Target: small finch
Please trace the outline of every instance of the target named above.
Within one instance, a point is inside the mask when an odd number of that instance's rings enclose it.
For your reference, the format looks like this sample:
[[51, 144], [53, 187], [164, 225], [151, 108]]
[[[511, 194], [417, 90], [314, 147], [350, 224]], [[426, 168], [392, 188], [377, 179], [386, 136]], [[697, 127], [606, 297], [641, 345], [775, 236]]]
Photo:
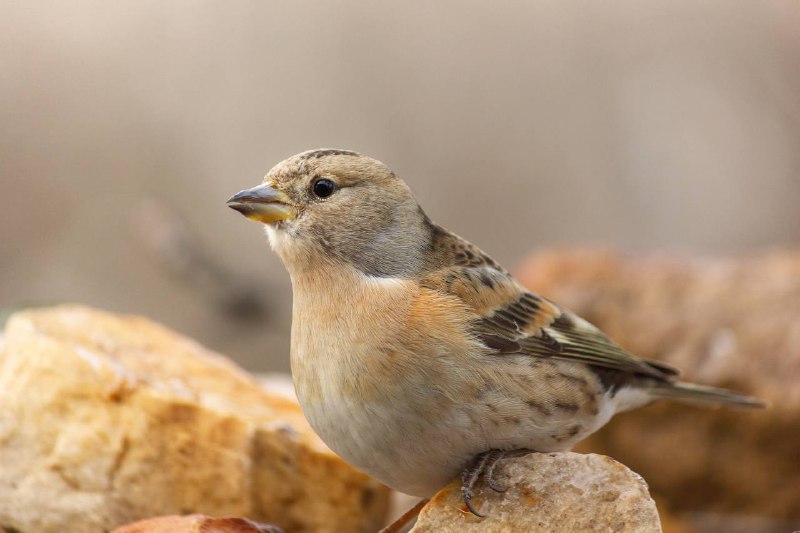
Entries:
[[293, 290], [291, 364], [297, 397], [312, 427], [336, 454], [390, 487], [412, 495], [429, 497], [461, 471], [463, 500], [472, 512], [473, 485], [482, 477], [490, 488], [501, 491], [492, 478], [493, 465], [506, 454], [565, 451], [607, 423], [613, 415], [665, 398], [736, 407], [763, 407], [760, 401], [738, 393], [679, 381], [677, 370], [662, 363], [637, 358], [621, 348], [590, 323], [523, 287], [500, 265], [474, 245], [432, 222], [417, 203], [407, 185], [382, 163], [348, 150], [321, 149], [298, 154], [273, 167], [259, 186], [239, 192], [227, 204], [250, 219], [264, 223], [270, 243], [290, 273]]

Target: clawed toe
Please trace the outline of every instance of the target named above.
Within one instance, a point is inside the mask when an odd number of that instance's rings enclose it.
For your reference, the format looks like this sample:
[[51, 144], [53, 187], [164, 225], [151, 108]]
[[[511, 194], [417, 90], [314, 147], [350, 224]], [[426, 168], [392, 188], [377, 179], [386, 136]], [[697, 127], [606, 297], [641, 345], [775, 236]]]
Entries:
[[507, 488], [499, 486], [493, 477], [495, 467], [499, 460], [505, 456], [505, 452], [498, 450], [490, 450], [477, 456], [472, 466], [464, 470], [462, 474], [462, 486], [461, 490], [463, 500], [468, 510], [477, 517], [485, 518], [485, 515], [478, 512], [471, 503], [473, 496], [473, 489], [479, 478], [483, 477], [488, 487], [494, 491], [500, 493], [506, 492]]
[[462, 485], [461, 490], [462, 498], [468, 510], [476, 516], [481, 517], [485, 516], [475, 510], [471, 503], [473, 496], [473, 488], [480, 474], [482, 459], [480, 455], [476, 460], [474, 467], [465, 469], [462, 473]]
[[486, 471], [484, 476], [487, 486], [492, 490], [498, 493], [503, 493], [507, 491], [507, 487], [503, 487], [497, 484], [494, 478], [494, 471], [497, 464], [505, 455], [503, 452], [497, 452], [490, 460], [486, 468]]
[[487, 477], [486, 482], [488, 487], [492, 490], [498, 493], [503, 493], [507, 491], [507, 487], [502, 487], [495, 482], [492, 478]]
[[463, 500], [468, 510], [474, 515], [480, 518], [484, 518], [486, 515], [479, 513], [473, 506], [471, 502], [472, 497], [472, 493], [470, 491], [464, 492], [462, 491]]

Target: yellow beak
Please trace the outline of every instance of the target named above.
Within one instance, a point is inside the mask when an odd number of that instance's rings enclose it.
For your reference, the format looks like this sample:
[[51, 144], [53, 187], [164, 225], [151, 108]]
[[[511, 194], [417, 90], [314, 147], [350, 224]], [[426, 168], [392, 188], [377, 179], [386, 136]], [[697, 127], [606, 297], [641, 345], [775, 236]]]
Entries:
[[294, 219], [295, 211], [290, 202], [290, 198], [284, 193], [273, 188], [268, 184], [263, 184], [256, 187], [238, 192], [227, 201], [227, 205], [251, 220], [268, 224], [280, 221]]

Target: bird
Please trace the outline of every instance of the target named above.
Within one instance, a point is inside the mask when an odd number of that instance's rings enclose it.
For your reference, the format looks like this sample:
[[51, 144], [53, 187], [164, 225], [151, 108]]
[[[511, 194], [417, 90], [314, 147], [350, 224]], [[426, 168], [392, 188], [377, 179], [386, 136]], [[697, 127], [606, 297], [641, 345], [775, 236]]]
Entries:
[[[474, 488], [482, 479], [492, 490], [505, 491], [492, 476], [499, 459], [524, 453], [565, 451], [606, 424], [614, 415], [664, 399], [743, 408], [764, 407], [758, 399], [732, 391], [684, 382], [672, 366], [632, 355], [584, 319], [524, 287], [508, 271], [478, 247], [430, 220], [406, 184], [384, 163], [354, 151], [339, 149], [313, 149], [293, 156], [272, 167], [259, 186], [237, 192], [226, 205], [264, 226], [270, 244], [287, 268], [292, 285], [291, 370], [298, 400], [312, 428], [336, 454], [386, 485], [410, 495], [428, 498], [461, 473], [461, 495], [468, 510], [482, 517], [473, 503]], [[484, 206], [478, 215], [488, 222], [501, 215]]]

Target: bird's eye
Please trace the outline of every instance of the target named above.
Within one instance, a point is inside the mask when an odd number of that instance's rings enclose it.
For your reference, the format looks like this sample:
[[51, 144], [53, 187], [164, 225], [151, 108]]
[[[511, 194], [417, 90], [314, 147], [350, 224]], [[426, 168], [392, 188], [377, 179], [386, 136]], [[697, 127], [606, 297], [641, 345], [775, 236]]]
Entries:
[[320, 198], [326, 198], [332, 195], [336, 189], [336, 185], [331, 180], [327, 179], [318, 179], [313, 183], [312, 187], [312, 191], [314, 195]]

